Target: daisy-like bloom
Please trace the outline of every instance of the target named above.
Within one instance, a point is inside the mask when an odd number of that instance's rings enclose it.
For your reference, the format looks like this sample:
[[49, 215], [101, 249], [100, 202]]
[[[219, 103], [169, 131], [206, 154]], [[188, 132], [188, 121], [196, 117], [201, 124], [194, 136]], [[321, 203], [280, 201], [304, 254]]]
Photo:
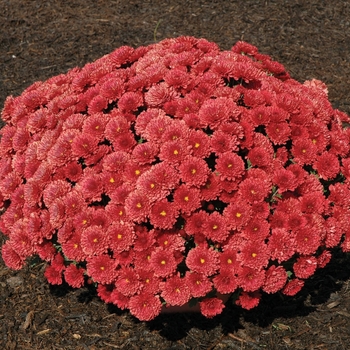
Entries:
[[146, 219], [149, 213], [150, 209], [150, 204], [148, 200], [145, 196], [143, 192], [137, 191], [132, 191], [128, 196], [125, 201], [125, 209], [128, 217], [133, 220], [137, 222], [141, 222]]
[[325, 221], [324, 226], [326, 230], [326, 232], [325, 243], [327, 248], [331, 248], [336, 246], [338, 245], [345, 230], [343, 228], [339, 222], [334, 217], [330, 217]]
[[105, 254], [95, 256], [86, 259], [87, 263], [86, 267], [88, 276], [89, 276], [96, 282], [104, 284], [110, 284], [116, 279], [117, 275], [117, 271], [116, 269], [117, 265], [117, 261]]
[[41, 259], [48, 262], [52, 260], [57, 252], [57, 251], [53, 244], [49, 241], [45, 239], [41, 242], [42, 243], [36, 244], [35, 249], [36, 253], [38, 254]]
[[101, 299], [102, 300], [107, 303], [111, 303], [112, 301], [112, 294], [115, 289], [115, 285], [113, 284], [98, 284], [97, 289], [97, 293], [98, 295]]
[[259, 241], [255, 240], [256, 241], [250, 241], [245, 244], [242, 248], [238, 258], [243, 266], [247, 266], [256, 269], [260, 269], [267, 266], [269, 261], [270, 256], [270, 252], [267, 244], [263, 240]]
[[297, 178], [296, 177], [293, 172], [287, 169], [281, 168], [275, 171], [273, 175], [273, 181], [278, 187], [278, 192], [281, 193], [288, 191], [293, 191], [297, 188], [298, 184]]
[[[317, 267], [320, 268], [324, 268], [330, 261], [332, 256], [329, 250], [324, 250], [320, 255], [316, 257], [317, 261]], [[343, 241], [343, 245], [346, 240], [346, 237], [345, 240]], [[346, 252], [348, 251], [343, 249], [344, 252]]]
[[226, 217], [215, 211], [211, 214], [210, 214], [205, 223], [203, 228], [203, 232], [206, 237], [211, 240], [215, 242], [224, 242], [228, 236], [229, 234], [229, 229], [226, 221]]
[[14, 270], [18, 270], [22, 268], [24, 266], [25, 262], [25, 258], [22, 258], [15, 250], [8, 241], [6, 243], [2, 245], [1, 252], [4, 263], [10, 268]]
[[160, 314], [161, 308], [162, 308], [162, 304], [158, 296], [156, 296], [147, 292], [141, 292], [141, 293], [130, 298], [129, 307], [131, 314], [138, 318], [139, 320], [144, 321], [149, 321], [153, 319]]
[[150, 120], [149, 122], [141, 134], [141, 136], [149, 141], [159, 142], [162, 138], [164, 133], [167, 129], [167, 128], [171, 123], [172, 119], [165, 115], [161, 114], [159, 114], [159, 115]]
[[201, 193], [201, 198], [205, 201], [207, 201], [216, 200], [217, 198], [220, 194], [222, 190], [221, 186], [220, 177], [214, 173], [210, 172], [206, 182], [200, 189]]
[[173, 228], [177, 218], [178, 214], [178, 208], [176, 202], [169, 202], [165, 199], [157, 202], [153, 204], [151, 208], [150, 215], [150, 221], [153, 226], [157, 228], [165, 229], [169, 229]]
[[130, 131], [130, 127], [129, 123], [125, 117], [121, 114], [116, 114], [110, 119], [106, 125], [104, 132], [105, 137], [110, 141], [113, 142], [118, 139], [119, 136], [129, 132]]
[[171, 141], [179, 139], [188, 140], [188, 139], [190, 132], [189, 128], [183, 120], [175, 119], [174, 119], [172, 123], [168, 125], [163, 135], [162, 140], [162, 141], [166, 142], [167, 141]]
[[26, 231], [24, 231], [25, 227], [24, 225], [19, 225], [19, 224], [18, 220], [15, 225], [12, 228], [11, 236], [10, 241], [11, 246], [16, 253], [23, 258], [27, 257], [34, 253], [33, 241]]
[[249, 150], [248, 156], [247, 156], [253, 167], [254, 166], [261, 167], [265, 167], [270, 165], [272, 161], [272, 155], [268, 151], [267, 149], [263, 147], [258, 146]]
[[[137, 180], [136, 185], [136, 189], [142, 193], [147, 193], [147, 196], [151, 202], [154, 202], [161, 199], [164, 199], [171, 191], [163, 187], [162, 184], [157, 181], [154, 177], [152, 169], [151, 169], [141, 174]], [[116, 190], [110, 197], [118, 201], [119, 196], [116, 197], [116, 194], [118, 194], [119, 190]], [[132, 186], [129, 187], [132, 188]]]
[[64, 176], [68, 179], [73, 182], [78, 182], [81, 178], [83, 173], [82, 168], [82, 166], [75, 161], [74, 161], [67, 163], [64, 167]]
[[112, 304], [116, 305], [119, 309], [124, 310], [129, 307], [129, 303], [130, 297], [126, 296], [120, 292], [115, 288], [111, 291], [111, 292], [107, 302], [114, 303]]
[[215, 165], [216, 170], [219, 174], [221, 179], [226, 179], [231, 181], [235, 181], [240, 179], [244, 172], [244, 163], [241, 157], [235, 153], [231, 152], [227, 152], [219, 155], [216, 161], [216, 167]]
[[83, 286], [84, 284], [84, 274], [85, 270], [82, 268], [80, 268], [73, 264], [69, 264], [71, 265], [67, 266], [64, 272], [64, 278], [67, 283], [72, 287], [75, 288], [79, 288]]
[[307, 213], [315, 213], [322, 214], [324, 213], [326, 208], [327, 208], [327, 203], [326, 199], [322, 193], [323, 192], [311, 192], [305, 194], [301, 197], [299, 199], [301, 207], [301, 211]]
[[209, 216], [209, 214], [202, 210], [198, 212], [192, 213], [186, 220], [185, 231], [189, 234], [193, 234], [202, 233], [204, 228], [205, 223]]
[[84, 174], [80, 181], [77, 183], [76, 188], [81, 194], [85, 200], [92, 201], [99, 201], [101, 200], [101, 196], [103, 192], [103, 183], [102, 183], [100, 174], [96, 174], [92, 172]]
[[213, 279], [213, 284], [215, 288], [218, 292], [222, 294], [226, 294], [233, 293], [237, 288], [238, 287], [237, 278], [234, 273], [230, 270], [228, 269], [223, 269], [225, 270], [220, 270], [220, 273], [216, 275]]
[[306, 225], [306, 226], [296, 231], [295, 240], [295, 248], [298, 253], [305, 255], [314, 254], [319, 247], [321, 242], [321, 236], [317, 229], [316, 229], [310, 225]]
[[159, 107], [163, 106], [166, 102], [172, 101], [179, 95], [173, 87], [168, 85], [168, 83], [164, 82], [160, 83], [149, 88], [149, 89], [145, 94], [145, 101], [149, 107]]
[[294, 273], [297, 278], [305, 279], [313, 275], [317, 267], [317, 259], [313, 256], [302, 256], [297, 259], [297, 260], [293, 265], [293, 269]]
[[198, 188], [189, 186], [185, 184], [183, 184], [176, 188], [176, 189], [174, 193], [174, 202], [179, 209], [180, 207], [181, 213], [188, 215], [190, 214], [198, 208], [200, 207], [201, 201], [200, 202], [201, 197], [201, 193], [199, 189]]
[[100, 95], [96, 95], [98, 96], [93, 97], [89, 103], [88, 104], [88, 113], [91, 115], [101, 112], [108, 107], [108, 100], [104, 97]]
[[129, 161], [127, 165], [126, 165], [121, 179], [125, 182], [133, 184], [139, 179], [142, 174], [146, 172], [150, 169], [150, 165], [146, 164], [142, 165], [137, 163], [133, 161]]
[[106, 252], [108, 248], [108, 240], [104, 230], [100, 227], [94, 225], [89, 227], [82, 231], [81, 238], [81, 244], [83, 251], [86, 255], [90, 257], [94, 255], [100, 255]]
[[154, 235], [154, 230], [152, 230], [148, 231], [145, 227], [141, 226], [137, 227], [136, 225], [135, 230], [136, 237], [134, 241], [134, 250], [138, 252], [146, 251], [156, 243], [156, 241]]
[[219, 253], [214, 250], [215, 249], [204, 247], [206, 246], [202, 245], [194, 248], [190, 250], [187, 256], [186, 260], [186, 264], [188, 268], [192, 271], [202, 274], [206, 276], [210, 276], [214, 274], [218, 270], [219, 266]]
[[170, 163], [177, 164], [183, 161], [186, 157], [190, 155], [191, 150], [189, 145], [187, 141], [182, 139], [178, 139], [178, 140], [167, 141], [161, 145], [160, 151], [158, 156], [161, 160], [166, 161]]
[[165, 300], [167, 304], [174, 306], [181, 306], [187, 303], [191, 296], [190, 289], [187, 284], [187, 278], [182, 278], [178, 275], [173, 275], [164, 282], [160, 282], [160, 287], [162, 291], [160, 296]]
[[202, 105], [199, 111], [199, 116], [202, 122], [207, 126], [213, 129], [217, 129], [221, 123], [230, 119], [230, 117], [238, 117], [240, 111], [235, 103], [230, 99], [222, 97], [219, 98], [206, 100]]
[[270, 226], [269, 222], [262, 217], [256, 217], [256, 215], [253, 216], [253, 217], [248, 223], [242, 230], [243, 234], [248, 240], [257, 241], [261, 240], [262, 241], [268, 237], [270, 233]]
[[270, 185], [267, 181], [263, 181], [256, 178], [247, 178], [240, 183], [239, 188], [239, 192], [244, 199], [250, 203], [254, 203], [264, 201], [264, 200], [268, 195], [270, 191], [271, 190]]
[[135, 161], [140, 164], [146, 164], [154, 162], [155, 159], [158, 154], [158, 145], [153, 142], [146, 142], [144, 143], [138, 144], [134, 147], [132, 152], [132, 156]]
[[257, 306], [258, 306], [259, 303], [261, 298], [261, 294], [259, 291], [247, 292], [243, 291], [239, 296], [238, 301], [237, 299], [236, 304], [247, 310], [249, 310]]
[[242, 266], [238, 271], [238, 275], [237, 280], [240, 287], [245, 291], [249, 292], [253, 292], [261, 288], [265, 280], [265, 270], [250, 268], [252, 267]]
[[113, 101], [120, 98], [125, 89], [123, 80], [120, 78], [111, 78], [109, 79], [108, 79], [101, 85], [100, 90], [100, 94], [109, 101]]
[[210, 171], [208, 166], [205, 160], [196, 157], [188, 156], [181, 163], [179, 167], [180, 175], [183, 182], [190, 186], [196, 186], [198, 187], [205, 184], [207, 180]]
[[129, 132], [122, 133], [112, 140], [112, 145], [114, 150], [118, 150], [127, 152], [131, 152], [136, 144], [136, 142], [134, 136], [132, 132], [128, 131]]
[[53, 201], [49, 208], [49, 221], [52, 227], [57, 229], [61, 227], [66, 219], [67, 215], [66, 211], [65, 210], [65, 205], [62, 199], [57, 198], [57, 199]]
[[86, 157], [96, 152], [97, 151], [98, 143], [98, 138], [95, 136], [91, 134], [77, 134], [72, 141], [71, 146], [72, 150], [72, 154], [77, 157]]
[[50, 207], [53, 202], [58, 198], [61, 198], [69, 193], [71, 189], [71, 185], [65, 181], [61, 180], [57, 180], [49, 183], [46, 186], [42, 193], [45, 204], [45, 206]]
[[141, 282], [141, 290], [144, 292], [150, 293], [154, 295], [158, 293], [160, 290], [160, 284], [161, 278], [156, 277], [153, 270], [144, 269], [141, 267], [142, 268], [136, 270], [139, 277], [139, 281]]
[[237, 151], [238, 149], [237, 145], [238, 143], [237, 137], [235, 135], [231, 135], [227, 133], [220, 130], [216, 130], [212, 135], [210, 140], [211, 150], [217, 154], [225, 153], [231, 151]]
[[321, 179], [330, 180], [334, 178], [339, 174], [340, 170], [340, 166], [339, 161], [337, 156], [333, 154], [328, 152], [324, 152], [316, 158], [316, 160], [313, 165], [313, 166], [317, 171]]
[[164, 77], [164, 81], [170, 86], [174, 87], [175, 89], [184, 88], [186, 89], [187, 87], [191, 82], [191, 77], [187, 72], [187, 68], [183, 67], [184, 69], [183, 69], [179, 67], [172, 69], [167, 71], [167, 72]]
[[175, 273], [175, 271], [177, 267], [177, 265], [173, 252], [167, 250], [162, 248], [156, 248], [151, 254], [150, 260], [150, 264], [152, 267], [154, 271], [154, 275], [158, 277], [167, 277]]
[[122, 268], [118, 270], [118, 275], [117, 279], [115, 283], [116, 289], [124, 295], [130, 297], [136, 294], [137, 294], [141, 287], [141, 284], [139, 280], [138, 281], [138, 276], [134, 269], [129, 267], [122, 267]]
[[139, 92], [125, 92], [118, 101], [118, 107], [121, 111], [126, 112], [132, 112], [137, 110], [137, 108], [143, 105], [143, 97], [141, 93]]
[[301, 290], [305, 283], [304, 281], [297, 278], [290, 280], [283, 289], [282, 292], [284, 294], [288, 296], [293, 296], [295, 295]]
[[280, 290], [284, 287], [287, 281], [287, 273], [285, 269], [281, 266], [277, 266], [273, 265], [266, 271], [264, 286], [263, 284], [262, 290], [267, 293], [272, 294], [270, 293], [275, 293]]
[[218, 298], [214, 297], [215, 298], [207, 298], [200, 302], [199, 303], [201, 314], [208, 318], [212, 318], [217, 315], [222, 313], [222, 311], [225, 307], [225, 306], [222, 300]]
[[246, 225], [252, 217], [252, 211], [251, 206], [243, 197], [239, 196], [235, 196], [230, 203], [224, 210], [223, 214], [226, 218], [228, 224], [231, 229], [240, 229]]
[[45, 270], [44, 275], [49, 283], [53, 285], [58, 285], [62, 284], [62, 272], [54, 268], [53, 266], [49, 265], [48, 265]]
[[200, 158], [204, 158], [209, 156], [211, 152], [210, 145], [210, 138], [204, 131], [200, 130], [192, 130], [191, 128], [189, 135], [188, 140], [189, 138], [189, 144], [191, 147], [193, 156]]
[[293, 140], [292, 149], [292, 153], [294, 161], [298, 164], [302, 166], [305, 165], [309, 165], [313, 163], [316, 159], [317, 157], [317, 148], [310, 139], [298, 138], [297, 138]]
[[173, 189], [178, 185], [179, 181], [179, 176], [177, 171], [171, 163], [165, 162], [164, 162], [156, 164], [150, 171], [150, 174], [153, 176], [155, 181], [163, 188], [167, 190], [171, 190]]
[[212, 282], [204, 275], [199, 273], [193, 272], [188, 272], [185, 277], [187, 285], [190, 291], [190, 293], [193, 297], [198, 298], [203, 297], [212, 290]]
[[129, 249], [133, 244], [135, 239], [135, 234], [133, 229], [131, 225], [117, 221], [113, 221], [111, 225], [108, 228], [106, 233], [104, 234], [108, 236], [109, 247], [112, 251], [120, 253], [124, 251]]
[[296, 250], [295, 234], [292, 233], [283, 228], [273, 228], [272, 233], [269, 239], [268, 243], [268, 247], [270, 251], [272, 260], [276, 260], [280, 263], [289, 259], [293, 256]]
[[166, 249], [170, 249], [176, 251], [183, 252], [185, 248], [184, 245], [184, 240], [180, 233], [175, 230], [166, 231], [160, 230], [157, 232], [159, 233], [155, 233], [157, 236], [156, 240], [158, 245], [163, 248]]

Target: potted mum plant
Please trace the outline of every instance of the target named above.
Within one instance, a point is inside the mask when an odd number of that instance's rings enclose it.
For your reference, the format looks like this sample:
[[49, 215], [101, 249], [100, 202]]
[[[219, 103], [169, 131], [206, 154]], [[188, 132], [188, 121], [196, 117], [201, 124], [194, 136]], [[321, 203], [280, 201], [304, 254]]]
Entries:
[[233, 293], [237, 296], [236, 303], [246, 309], [256, 307], [263, 293], [280, 293], [293, 296], [303, 287], [304, 281], [329, 262], [332, 247], [340, 246], [344, 252], [350, 251], [350, 199], [349, 116], [333, 108], [327, 98], [327, 87], [316, 79], [302, 84], [292, 79], [281, 64], [258, 52], [257, 48], [245, 42], [237, 42], [230, 51], [221, 51], [215, 43], [192, 37], [178, 37], [136, 49], [124, 46], [92, 63], [30, 86], [19, 97], [7, 97], [1, 116], [7, 125], [1, 130], [0, 155], [0, 227], [7, 240], [2, 247], [3, 261], [12, 269], [21, 269], [28, 258], [37, 255], [47, 263], [45, 275], [49, 283], [59, 285], [64, 281], [74, 288], [80, 288], [88, 281], [93, 282], [101, 299], [122, 309], [127, 309], [140, 320], [151, 320], [163, 311], [196, 302], [203, 316], [212, 317], [222, 312], [225, 299]]

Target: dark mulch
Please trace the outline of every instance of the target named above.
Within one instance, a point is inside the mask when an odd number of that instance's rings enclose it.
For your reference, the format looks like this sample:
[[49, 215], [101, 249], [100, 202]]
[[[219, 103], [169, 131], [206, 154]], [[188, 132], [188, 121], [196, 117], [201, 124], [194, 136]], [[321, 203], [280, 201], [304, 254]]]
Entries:
[[[0, 0], [0, 107], [8, 94], [18, 95], [28, 86], [38, 80], [44, 80], [62, 73], [75, 66], [83, 66], [122, 45], [136, 46], [149, 44], [167, 37], [189, 35], [206, 38], [219, 44], [222, 49], [229, 49], [237, 40], [245, 40], [257, 46], [262, 53], [268, 54], [285, 65], [293, 77], [299, 81], [315, 78], [322, 80], [328, 85], [332, 105], [350, 114], [349, 62], [350, 46], [350, 2], [337, 0], [330, 1], [244, 0], [233, 1], [209, 0], [186, 1], [182, 0], [159, 1], [145, 0], [80, 0], [60, 1]], [[350, 349], [350, 257], [336, 250], [333, 260], [325, 269], [318, 272], [307, 284], [303, 291], [293, 298], [265, 295], [259, 307], [248, 312], [237, 308], [229, 301], [224, 313], [211, 321], [194, 314], [164, 315], [149, 323], [139, 322], [127, 313], [102, 303], [89, 287], [74, 291], [64, 286], [51, 288], [43, 278], [43, 264], [36, 262], [19, 272], [10, 271], [0, 261], [0, 349], [250, 349]]]

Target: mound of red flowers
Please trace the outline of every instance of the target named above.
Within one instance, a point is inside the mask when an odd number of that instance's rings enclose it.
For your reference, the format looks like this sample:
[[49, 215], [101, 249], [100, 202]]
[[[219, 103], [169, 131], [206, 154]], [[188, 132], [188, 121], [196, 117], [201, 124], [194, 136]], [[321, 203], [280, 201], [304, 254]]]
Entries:
[[191, 37], [179, 37], [136, 49], [124, 46], [86, 66], [32, 85], [18, 97], [7, 97], [1, 116], [7, 125], [1, 130], [0, 155], [0, 176], [1, 230], [8, 238], [2, 249], [3, 260], [11, 269], [20, 269], [29, 257], [36, 255], [48, 263], [44, 274], [50, 284], [60, 284], [64, 281], [76, 289], [88, 282], [95, 282], [100, 298], [122, 309], [127, 309], [140, 320], [151, 320], [159, 314], [163, 307], [184, 305], [190, 301], [198, 301], [203, 316], [213, 317], [225, 307], [219, 295], [236, 293], [236, 304], [248, 309], [257, 305], [263, 293], [281, 293], [294, 296], [314, 272], [329, 263], [332, 247], [340, 246], [345, 253], [350, 250], [350, 117], [333, 108], [328, 100], [326, 85], [316, 80], [300, 83], [290, 78], [284, 67], [246, 42], [239, 42], [229, 51], [221, 51], [215, 43]]

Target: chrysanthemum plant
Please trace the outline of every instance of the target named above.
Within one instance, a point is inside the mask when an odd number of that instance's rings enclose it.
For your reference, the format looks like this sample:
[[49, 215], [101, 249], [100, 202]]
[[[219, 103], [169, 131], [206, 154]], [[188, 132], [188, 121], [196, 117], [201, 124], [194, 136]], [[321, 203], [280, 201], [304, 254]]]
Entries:
[[236, 303], [246, 309], [256, 307], [263, 293], [280, 293], [293, 296], [303, 287], [304, 281], [329, 262], [332, 247], [340, 246], [344, 252], [350, 251], [350, 141], [349, 116], [333, 108], [328, 100], [326, 86], [318, 80], [307, 81], [303, 84], [291, 79], [284, 67], [246, 42], [239, 42], [229, 51], [221, 51], [215, 43], [191, 37], [179, 37], [136, 49], [124, 46], [86, 66], [32, 85], [18, 97], [7, 97], [1, 116], [7, 125], [1, 130], [0, 157], [0, 176], [1, 230], [8, 239], [2, 247], [2, 259], [11, 269], [21, 269], [29, 257], [37, 255], [47, 263], [45, 275], [50, 284], [60, 284], [64, 281], [74, 288], [82, 287], [87, 281], [95, 283], [101, 299], [122, 309], [127, 309], [140, 320], [151, 320], [168, 306], [180, 306], [196, 300], [204, 317], [213, 317], [224, 309], [223, 295], [236, 294]]

